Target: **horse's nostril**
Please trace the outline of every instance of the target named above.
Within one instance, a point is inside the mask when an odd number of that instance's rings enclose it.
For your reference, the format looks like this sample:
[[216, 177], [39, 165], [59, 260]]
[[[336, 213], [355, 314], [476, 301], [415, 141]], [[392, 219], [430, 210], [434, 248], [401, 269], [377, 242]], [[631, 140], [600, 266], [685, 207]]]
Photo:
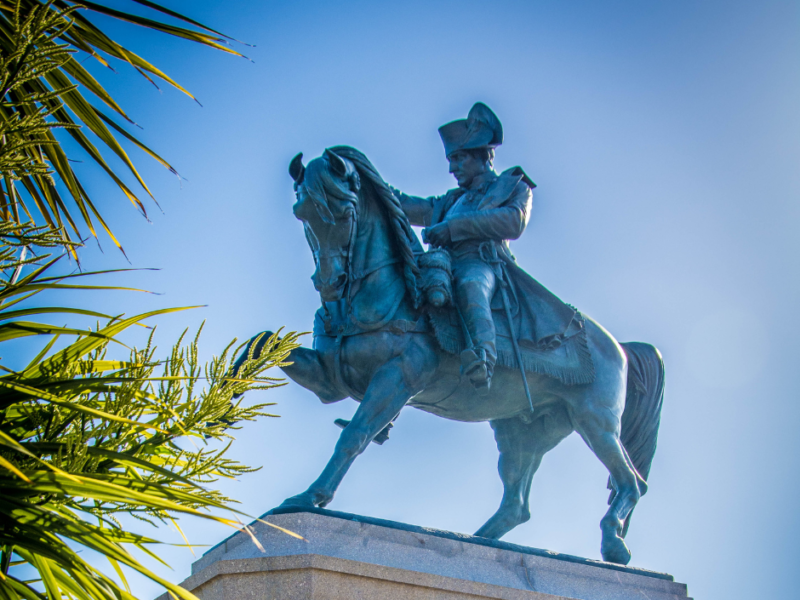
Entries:
[[346, 282], [347, 278], [346, 274], [340, 274], [337, 278], [334, 284], [335, 287], [338, 288], [344, 286]]

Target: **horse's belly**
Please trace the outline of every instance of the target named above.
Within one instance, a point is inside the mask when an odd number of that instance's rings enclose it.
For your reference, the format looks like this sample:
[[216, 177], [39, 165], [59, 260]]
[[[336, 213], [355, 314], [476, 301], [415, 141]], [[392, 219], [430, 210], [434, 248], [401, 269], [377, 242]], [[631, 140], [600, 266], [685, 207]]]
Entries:
[[[447, 419], [468, 422], [479, 422], [507, 418], [529, 412], [529, 406], [523, 388], [519, 371], [498, 366], [493, 376], [490, 394], [485, 396], [479, 395], [467, 378], [462, 378], [460, 374], [460, 359], [454, 355], [440, 353], [440, 362], [434, 377], [424, 390], [412, 398], [407, 405]], [[336, 360], [337, 351], [335, 338], [319, 337], [315, 339], [315, 347], [332, 381], [337, 381], [336, 369], [340, 370], [337, 380], [344, 384], [341, 391], [357, 399], [362, 398], [375, 372], [403, 350], [405, 340], [404, 336], [387, 332], [376, 332], [345, 338], [339, 350], [341, 359]], [[550, 401], [558, 384], [554, 379], [528, 373], [528, 380], [535, 406]]]

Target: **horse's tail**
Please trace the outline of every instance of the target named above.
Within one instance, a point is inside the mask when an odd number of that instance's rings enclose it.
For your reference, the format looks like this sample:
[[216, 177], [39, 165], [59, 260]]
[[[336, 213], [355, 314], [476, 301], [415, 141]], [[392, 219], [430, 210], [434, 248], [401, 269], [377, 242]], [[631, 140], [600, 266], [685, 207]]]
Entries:
[[[665, 370], [660, 352], [652, 345], [639, 342], [630, 342], [621, 344], [628, 358], [628, 367], [626, 401], [625, 407], [621, 420], [621, 442], [638, 473], [646, 481], [648, 477], [656, 449], [665, 385]], [[623, 535], [626, 533], [630, 519], [630, 514], [626, 520]]]

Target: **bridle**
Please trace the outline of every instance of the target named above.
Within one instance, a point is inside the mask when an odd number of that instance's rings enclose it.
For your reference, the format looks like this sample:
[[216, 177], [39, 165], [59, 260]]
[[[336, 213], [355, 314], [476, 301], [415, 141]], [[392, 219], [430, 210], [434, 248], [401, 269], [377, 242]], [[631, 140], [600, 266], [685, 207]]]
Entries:
[[[347, 307], [347, 316], [350, 317], [352, 310], [352, 295], [354, 279], [353, 278], [353, 255], [356, 237], [358, 232], [358, 212], [357, 207], [349, 208], [345, 213], [350, 212], [351, 216], [349, 228], [348, 241], [346, 246], [325, 250], [319, 249], [313, 252], [318, 265], [321, 258], [327, 258], [331, 259], [340, 257], [344, 257], [345, 261], [345, 277], [343, 298]], [[322, 306], [326, 316], [330, 320], [331, 316], [326, 302], [322, 301]]]

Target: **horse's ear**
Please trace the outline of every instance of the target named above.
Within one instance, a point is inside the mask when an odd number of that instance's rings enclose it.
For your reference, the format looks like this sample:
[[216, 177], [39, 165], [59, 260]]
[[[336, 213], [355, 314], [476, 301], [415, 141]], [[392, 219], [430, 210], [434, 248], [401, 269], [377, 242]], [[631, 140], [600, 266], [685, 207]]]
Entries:
[[334, 174], [335, 174], [341, 178], [345, 178], [347, 173], [347, 166], [344, 159], [329, 149], [325, 149], [324, 155], [327, 159]]
[[295, 181], [296, 185], [300, 185], [303, 182], [305, 170], [305, 167], [302, 162], [303, 153], [301, 152], [294, 157], [291, 162], [289, 168], [289, 173], [293, 180]]

